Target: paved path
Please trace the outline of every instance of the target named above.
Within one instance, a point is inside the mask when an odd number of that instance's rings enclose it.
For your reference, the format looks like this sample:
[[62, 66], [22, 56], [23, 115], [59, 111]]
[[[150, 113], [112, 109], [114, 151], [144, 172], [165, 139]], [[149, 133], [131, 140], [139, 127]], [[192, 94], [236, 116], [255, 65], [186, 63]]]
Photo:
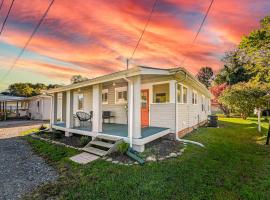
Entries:
[[0, 199], [19, 199], [25, 194], [31, 191], [38, 186], [47, 182], [56, 180], [58, 175], [56, 171], [51, 167], [46, 164], [43, 159], [39, 157], [32, 152], [30, 147], [25, 140], [17, 136], [21, 130], [25, 130], [33, 127], [34, 126], [40, 126], [40, 124], [20, 126], [16, 126], [15, 123], [13, 128], [10, 127], [6, 128], [0, 128]]
[[28, 121], [0, 121], [0, 139], [15, 137], [20, 136], [19, 134], [24, 131], [29, 129], [36, 128], [41, 126], [41, 124], [45, 124], [48, 122], [38, 121], [32, 121], [26, 120]]

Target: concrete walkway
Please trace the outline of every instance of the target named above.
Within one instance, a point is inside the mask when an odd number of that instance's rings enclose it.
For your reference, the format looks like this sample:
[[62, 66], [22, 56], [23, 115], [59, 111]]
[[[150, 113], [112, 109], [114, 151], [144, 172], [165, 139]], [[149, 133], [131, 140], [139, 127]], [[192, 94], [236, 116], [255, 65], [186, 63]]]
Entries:
[[17, 123], [13, 122], [11, 128], [9, 124], [0, 128], [0, 199], [20, 199], [26, 194], [30, 192], [38, 186], [57, 179], [58, 175], [56, 171], [51, 167], [46, 164], [43, 159], [33, 153], [30, 147], [27, 142], [20, 137], [18, 137], [21, 131], [22, 131], [40, 126], [40, 122], [34, 124], [28, 123], [19, 123], [22, 125], [18, 125]]

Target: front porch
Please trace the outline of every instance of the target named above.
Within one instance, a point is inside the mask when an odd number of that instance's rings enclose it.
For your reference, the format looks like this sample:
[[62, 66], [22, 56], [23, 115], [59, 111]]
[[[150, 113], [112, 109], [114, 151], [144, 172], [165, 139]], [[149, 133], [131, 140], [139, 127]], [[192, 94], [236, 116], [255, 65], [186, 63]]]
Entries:
[[[127, 78], [122, 78], [82, 87], [71, 90], [62, 91], [61, 93], [53, 93], [52, 102], [51, 124], [52, 128], [64, 131], [67, 136], [74, 134], [79, 134], [94, 137], [104, 134], [123, 139], [126, 142], [135, 150], [140, 151], [144, 151], [144, 145], [167, 134], [174, 132], [174, 121], [171, 117], [167, 117], [173, 120], [163, 120], [160, 118], [164, 113], [163, 109], [171, 109], [175, 100], [174, 95], [175, 81], [159, 82], [155, 84], [148, 81], [149, 76], [144, 77], [140, 76], [135, 76]], [[105, 113], [109, 113], [110, 118], [105, 118]], [[86, 117], [80, 117], [81, 112]], [[150, 108], [150, 104], [153, 105], [153, 110]]]
[[[103, 128], [102, 132], [95, 132], [91, 131], [92, 129], [92, 123], [86, 123], [82, 126], [78, 126], [71, 128], [66, 128], [66, 123], [64, 122], [60, 122], [53, 125], [52, 128], [59, 130], [60, 130], [71, 133], [84, 135], [88, 136], [95, 137], [99, 135], [107, 135], [115, 137], [121, 138], [126, 142], [130, 142], [130, 138], [128, 136], [128, 125], [126, 124], [106, 123], [103, 123]], [[133, 138], [132, 142], [134, 145], [138, 145], [140, 146], [150, 142], [156, 139], [164, 136], [170, 133], [170, 129], [169, 128], [159, 127], [148, 126], [148, 127], [141, 128], [141, 137], [139, 138]]]

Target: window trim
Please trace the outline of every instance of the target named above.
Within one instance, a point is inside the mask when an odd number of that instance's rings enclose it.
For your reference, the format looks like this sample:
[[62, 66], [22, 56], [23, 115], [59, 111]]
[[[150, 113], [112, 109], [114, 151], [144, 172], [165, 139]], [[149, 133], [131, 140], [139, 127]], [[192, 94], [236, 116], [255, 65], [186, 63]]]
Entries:
[[[119, 87], [115, 88], [114, 92], [115, 98], [115, 104], [126, 104], [127, 102], [127, 100], [123, 100], [125, 99], [123, 97], [122, 100], [119, 101], [117, 94], [118, 96], [118, 92], [122, 92], [126, 91], [127, 93], [127, 87], [123, 86], [125, 87]], [[128, 94], [127, 95], [128, 97]]]
[[[170, 102], [170, 94], [171, 96], [170, 91], [170, 82], [168, 81], [163, 81], [165, 82], [160, 82], [152, 84], [152, 104], [169, 104]], [[161, 85], [165, 85], [163, 84], [167, 84], [169, 85], [168, 92], [168, 100], [167, 98], [166, 102], [155, 102], [155, 101], [154, 97], [155, 99], [154, 90], [154, 86]]]
[[[188, 104], [188, 88], [185, 84], [179, 83], [177, 85], [177, 103], [180, 104]], [[178, 85], [180, 85], [182, 90], [181, 98], [181, 102], [178, 102]], [[183, 92], [183, 88], [186, 88], [187, 89], [187, 93], [186, 98], [187, 96], [186, 102], [182, 101], [184, 100], [183, 96], [184, 98]]]
[[107, 93], [107, 101], [103, 101], [103, 97], [102, 100], [102, 104], [108, 104], [109, 100], [108, 102], [109, 96], [108, 98], [109, 90], [107, 89], [103, 89], [102, 91], [102, 95], [106, 93]]
[[[196, 90], [192, 90], [192, 104], [194, 105], [198, 105], [198, 92]], [[193, 100], [193, 94], [196, 94], [196, 104], [195, 101], [195, 97], [194, 99], [194, 103]]]
[[[77, 111], [83, 111], [84, 109], [84, 100], [85, 96], [84, 98], [84, 93], [77, 93]], [[82, 109], [79, 108], [79, 98], [81, 94], [82, 96]]]

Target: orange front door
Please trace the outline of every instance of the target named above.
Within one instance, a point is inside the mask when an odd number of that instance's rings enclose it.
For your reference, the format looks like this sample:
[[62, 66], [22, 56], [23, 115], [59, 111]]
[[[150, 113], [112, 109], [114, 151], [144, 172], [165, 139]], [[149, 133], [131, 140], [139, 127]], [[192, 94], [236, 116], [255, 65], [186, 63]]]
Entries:
[[141, 125], [142, 127], [146, 127], [149, 126], [149, 90], [142, 90], [141, 93]]

